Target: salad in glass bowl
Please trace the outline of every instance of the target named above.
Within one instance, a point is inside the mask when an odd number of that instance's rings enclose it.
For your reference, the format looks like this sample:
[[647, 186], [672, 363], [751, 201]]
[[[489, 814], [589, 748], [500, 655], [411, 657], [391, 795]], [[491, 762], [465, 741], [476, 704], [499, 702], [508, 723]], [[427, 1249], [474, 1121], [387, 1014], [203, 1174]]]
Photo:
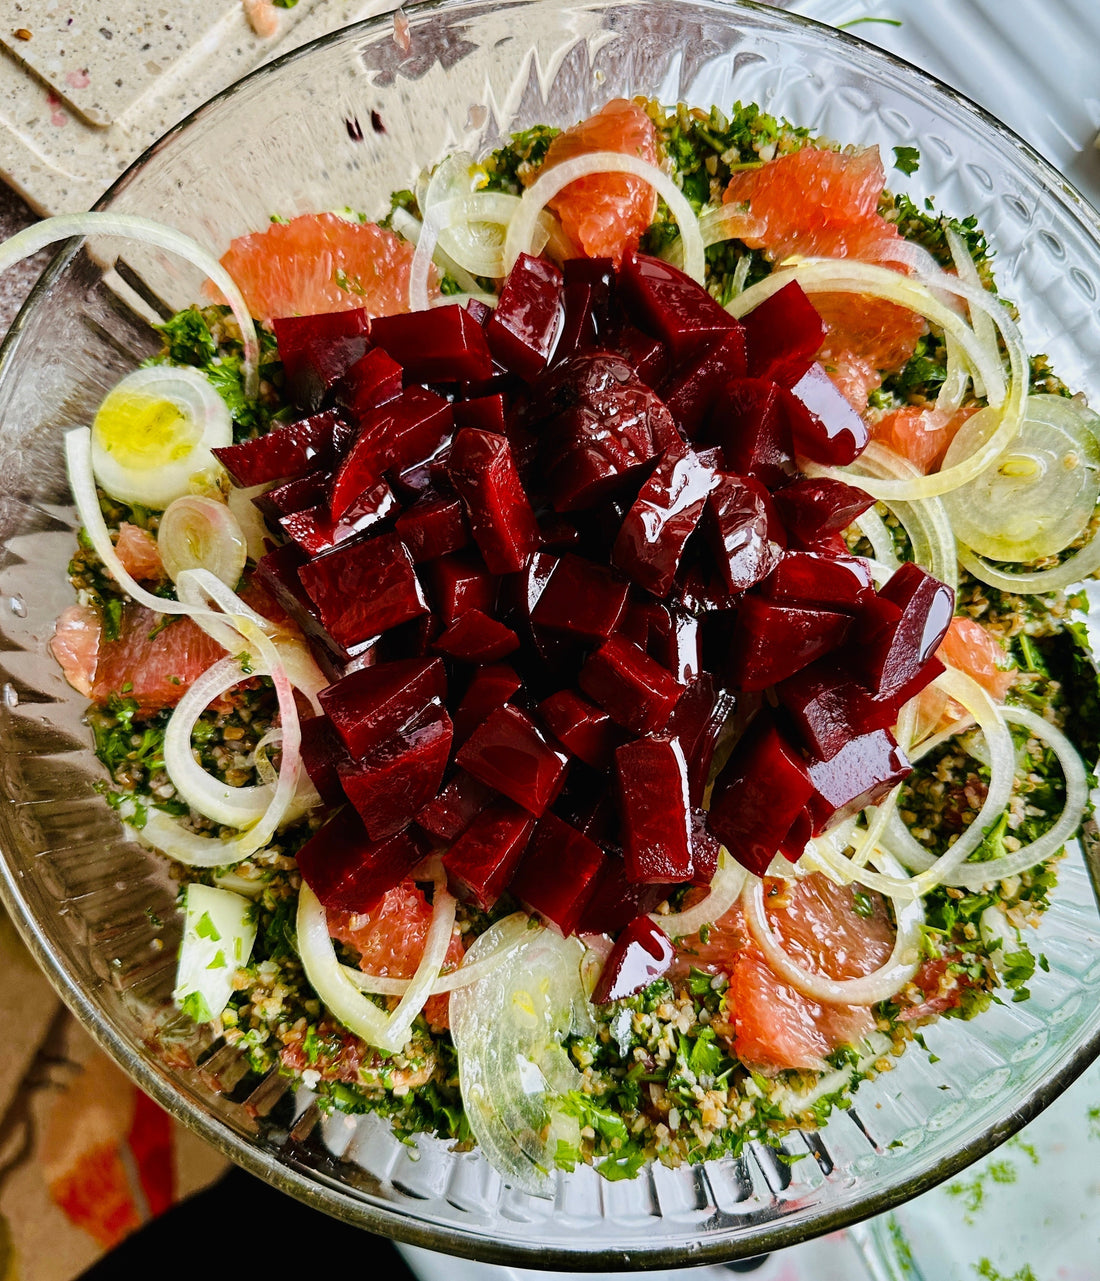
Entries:
[[[1019, 333], [1016, 308], [999, 297], [983, 228], [895, 190], [878, 147], [837, 140], [737, 100], [702, 108], [625, 95], [599, 103], [585, 119], [531, 124], [480, 153], [450, 148], [389, 199], [389, 211], [281, 212], [213, 256], [174, 228], [112, 211], [41, 225], [0, 250], [0, 263], [76, 230], [128, 236], [183, 255], [209, 277], [205, 295], [159, 323], [160, 349], [114, 384], [63, 446], [80, 529], [68, 572], [77, 599], [58, 615], [48, 647], [87, 710], [106, 798], [133, 841], [167, 861], [184, 923], [172, 996], [145, 1017], [145, 1044], [166, 1061], [194, 1026], [253, 1081], [248, 1100], [310, 1097], [314, 1117], [378, 1116], [401, 1141], [483, 1154], [505, 1186], [534, 1199], [563, 1197], [562, 1173], [593, 1169], [612, 1183], [752, 1156], [779, 1172], [816, 1134], [862, 1083], [928, 1051], [922, 1028], [1020, 1002], [1047, 958], [1028, 938], [1054, 899], [1064, 848], [1087, 817], [1096, 689], [1076, 586], [1097, 567], [1098, 418]], [[918, 170], [915, 148], [893, 148], [899, 178]]]

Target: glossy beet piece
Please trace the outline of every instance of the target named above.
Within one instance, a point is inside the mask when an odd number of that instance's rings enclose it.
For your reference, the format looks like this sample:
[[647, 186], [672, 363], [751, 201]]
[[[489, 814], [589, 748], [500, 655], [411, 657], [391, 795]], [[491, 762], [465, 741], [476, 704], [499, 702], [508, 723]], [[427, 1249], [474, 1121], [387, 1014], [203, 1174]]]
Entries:
[[364, 309], [353, 309], [348, 311], [274, 319], [272, 323], [284, 371], [285, 387], [289, 400], [301, 409], [313, 411], [319, 408], [326, 394], [366, 351], [371, 323]]
[[356, 811], [350, 805], [344, 807], [303, 845], [295, 856], [304, 881], [327, 910], [366, 913], [375, 907], [387, 892], [406, 878], [424, 856], [424, 850], [410, 832], [403, 832], [379, 842], [372, 842]]
[[449, 434], [452, 427], [452, 412], [449, 402], [426, 388], [411, 386], [398, 397], [370, 411], [363, 417], [359, 432], [347, 455], [336, 470], [330, 500], [332, 516], [338, 520], [352, 507], [360, 495], [376, 486], [386, 470], [392, 468], [399, 470], [432, 454]]
[[771, 601], [754, 594], [747, 594], [738, 607], [727, 669], [731, 685], [746, 691], [761, 690], [782, 680], [843, 644], [852, 625], [851, 615], [842, 612]]
[[593, 841], [552, 813], [547, 813], [539, 820], [509, 889], [516, 898], [541, 915], [567, 937], [575, 931], [585, 907], [595, 891], [597, 879], [605, 861], [605, 855]]
[[394, 535], [384, 535], [364, 541], [356, 540], [302, 566], [298, 575], [325, 628], [339, 644], [351, 647], [428, 611], [428, 607], [406, 548]]
[[438, 790], [448, 761], [452, 739], [452, 723], [441, 702], [436, 700], [423, 708], [411, 725], [404, 727], [385, 742], [359, 759], [339, 764], [338, 771], [344, 791], [356, 809], [372, 839], [379, 840], [403, 830]]
[[473, 733], [456, 755], [459, 765], [537, 817], [544, 812], [561, 789], [568, 763], [567, 755], [553, 746], [525, 713], [513, 706], [507, 705], [491, 713]]
[[448, 471], [457, 492], [464, 502], [472, 535], [490, 571], [496, 574], [512, 573], [522, 568], [528, 555], [539, 546], [539, 531], [530, 502], [521, 483], [508, 441], [501, 435], [465, 427], [455, 435], [448, 463]]
[[562, 268], [565, 288], [582, 287], [589, 290], [591, 316], [598, 333], [604, 336], [619, 319], [620, 310], [616, 303], [617, 275], [613, 261], [606, 257], [592, 258], [579, 257], [566, 260]]
[[776, 568], [760, 586], [761, 594], [775, 601], [808, 603], [855, 612], [874, 596], [874, 585], [866, 559], [849, 555], [834, 556], [789, 549], [783, 556]]
[[400, 509], [398, 501], [387, 483], [383, 481], [361, 494], [339, 520], [332, 520], [327, 502], [280, 517], [278, 523], [283, 532], [312, 557], [319, 556], [352, 538], [380, 525]]
[[814, 788], [805, 765], [767, 712], [760, 712], [737, 744], [727, 763], [715, 779], [708, 819], [709, 829], [739, 862], [754, 874], [762, 877], [797, 817], [811, 797]]
[[535, 624], [575, 635], [587, 640], [606, 639], [615, 629], [625, 608], [629, 585], [606, 567], [567, 553], [557, 561], [531, 614], [531, 619]]
[[817, 550], [819, 544], [842, 532], [874, 504], [874, 500], [863, 491], [838, 480], [826, 478], [800, 478], [774, 492], [772, 496], [782, 521], [793, 540], [808, 550]]
[[257, 564], [255, 578], [315, 646], [315, 652], [326, 669], [346, 663], [349, 657], [349, 648], [338, 643], [323, 626], [316, 612], [316, 607], [301, 582], [300, 571], [308, 562], [308, 557], [298, 545], [290, 542], [265, 554]]
[[812, 365], [825, 337], [825, 326], [819, 314], [797, 281], [791, 281], [741, 319], [746, 335], [748, 372], [751, 377], [770, 380], [792, 388]]
[[521, 253], [505, 281], [498, 303], [485, 328], [485, 335], [494, 358], [503, 366], [527, 381], [532, 381], [544, 370], [554, 350], [564, 319], [562, 274], [558, 268], [546, 260]]
[[809, 806], [801, 811], [795, 819], [779, 847], [779, 852], [789, 861], [796, 864], [805, 851], [805, 847], [813, 832], [813, 821]]
[[742, 378], [729, 381], [716, 399], [711, 413], [701, 432], [702, 438], [721, 447], [726, 468], [735, 474], [754, 477], [772, 490], [784, 484], [797, 473], [789, 422], [782, 400], [782, 389], [774, 382], [765, 379]]
[[371, 340], [373, 345], [382, 349], [404, 368], [406, 381], [438, 383], [487, 379], [492, 373], [492, 358], [482, 326], [463, 306], [451, 304], [419, 312], [400, 313], [373, 319], [371, 326]]
[[502, 707], [521, 687], [521, 680], [512, 667], [501, 663], [494, 663], [482, 667], [474, 673], [454, 715], [456, 746], [460, 746], [491, 713]]
[[681, 684], [685, 684], [699, 674], [702, 662], [700, 622], [697, 618], [678, 609], [654, 600], [629, 604], [619, 630], [641, 647], [663, 667], [670, 671]]
[[251, 501], [269, 521], [277, 522], [281, 516], [306, 510], [326, 503], [331, 481], [331, 473], [319, 469], [282, 483], [255, 496]]
[[729, 331], [740, 331], [742, 326], [719, 305], [703, 287], [669, 263], [641, 254], [630, 253], [624, 257], [618, 283], [625, 306], [634, 310], [644, 328], [656, 334], [667, 346], [676, 366], [698, 356]]
[[646, 883], [676, 883], [689, 880], [692, 874], [691, 829], [687, 764], [680, 744], [674, 739], [644, 737], [619, 747], [615, 755], [621, 817], [624, 865], [629, 880]]
[[359, 423], [370, 411], [400, 395], [403, 385], [402, 367], [380, 348], [370, 348], [350, 367], [339, 382], [336, 391], [336, 402], [344, 407], [354, 422]]
[[427, 832], [440, 840], [451, 843], [467, 829], [479, 813], [494, 801], [499, 801], [499, 794], [471, 775], [460, 770], [436, 796], [426, 804], [417, 816], [417, 824]]
[[337, 734], [327, 716], [318, 715], [300, 721], [302, 764], [325, 806], [335, 806], [343, 803], [345, 798], [337, 767], [351, 759], [344, 744]]
[[454, 418], [456, 430], [466, 427], [474, 428], [498, 434], [506, 434], [506, 423], [504, 397], [500, 394], [492, 394], [454, 402], [453, 408]]
[[536, 820], [525, 809], [506, 800], [501, 800], [483, 809], [444, 854], [442, 860], [452, 889], [458, 897], [486, 911], [491, 910], [512, 879], [527, 846]]
[[681, 432], [688, 439], [695, 440], [708, 414], [731, 379], [743, 377], [746, 372], [744, 331], [739, 326], [730, 329], [691, 360], [686, 362], [663, 389], [662, 394], [673, 418]]
[[287, 480], [328, 465], [331, 460], [333, 435], [337, 419], [334, 411], [327, 411], [273, 429], [265, 435], [212, 450], [238, 487], [245, 488]]
[[703, 464], [692, 450], [682, 446], [665, 452], [626, 515], [614, 544], [612, 559], [617, 567], [655, 595], [663, 597], [671, 590], [687, 542], [702, 517], [711, 490], [719, 480], [714, 472]]
[[445, 697], [447, 692], [446, 672], [442, 660], [413, 658], [377, 664], [351, 673], [320, 692], [318, 701], [353, 758], [381, 748], [390, 738], [415, 721], [426, 706]]
[[580, 350], [589, 349], [599, 344], [599, 328], [593, 308], [594, 287], [589, 284], [575, 281], [565, 284], [562, 293], [562, 325], [554, 350], [554, 360], [566, 359]]
[[812, 823], [812, 835], [816, 835], [833, 824], [858, 813], [866, 806], [878, 801], [912, 771], [909, 762], [888, 730], [880, 729], [852, 739], [827, 761], [809, 761], [807, 771], [814, 788], [808, 807]]
[[593, 705], [572, 690], [562, 690], [541, 701], [538, 710], [543, 721], [558, 741], [573, 755], [593, 768], [604, 770], [612, 763], [615, 749], [623, 741], [623, 732], [611, 719], [606, 711]]
[[628, 881], [621, 857], [609, 854], [597, 878], [594, 891], [583, 911], [578, 927], [579, 933], [600, 933], [615, 934], [637, 916], [654, 911], [667, 897], [674, 886], [638, 884]]
[[954, 592], [911, 561], [905, 562], [882, 589], [877, 599], [866, 607], [859, 621], [859, 669], [877, 694], [887, 697], [909, 682], [935, 653], [941, 643], [953, 616]]
[[688, 766], [689, 797], [693, 806], [701, 806], [710, 775], [715, 751], [720, 734], [735, 709], [736, 699], [730, 692], [718, 689], [711, 673], [705, 672], [694, 679], [679, 700], [664, 731], [680, 743]]
[[497, 592], [497, 580], [474, 553], [455, 553], [432, 561], [426, 568], [426, 575], [435, 612], [447, 626], [469, 609], [478, 609], [485, 613], [493, 613]]
[[509, 655], [519, 647], [519, 639], [512, 630], [479, 610], [471, 609], [459, 616], [434, 642], [435, 649], [461, 661], [476, 664], [492, 663]]
[[843, 466], [851, 463], [865, 450], [870, 438], [867, 425], [836, 386], [821, 365], [815, 363], [783, 397], [791, 428], [792, 440], [796, 453], [821, 464]]
[[395, 532], [408, 548], [414, 563], [429, 561], [462, 549], [469, 541], [469, 532], [461, 500], [454, 497], [428, 495], [405, 510], [396, 520]]
[[703, 529], [712, 550], [717, 568], [730, 593], [741, 593], [766, 577], [779, 562], [783, 551], [771, 537], [767, 495], [749, 478], [720, 474], [708, 496]]
[[652, 659], [639, 646], [616, 633], [588, 658], [580, 672], [579, 683], [581, 690], [607, 711], [617, 723], [639, 734], [660, 732], [666, 724], [683, 688], [671, 674]]
[[640, 915], [630, 922], [618, 937], [597, 981], [591, 997], [594, 1004], [601, 1005], [627, 997], [643, 990], [668, 971], [676, 953], [670, 938], [646, 915]]
[[709, 886], [717, 871], [721, 847], [719, 842], [710, 831], [707, 825], [707, 812], [697, 805], [690, 812], [692, 872], [691, 884], [701, 886]]

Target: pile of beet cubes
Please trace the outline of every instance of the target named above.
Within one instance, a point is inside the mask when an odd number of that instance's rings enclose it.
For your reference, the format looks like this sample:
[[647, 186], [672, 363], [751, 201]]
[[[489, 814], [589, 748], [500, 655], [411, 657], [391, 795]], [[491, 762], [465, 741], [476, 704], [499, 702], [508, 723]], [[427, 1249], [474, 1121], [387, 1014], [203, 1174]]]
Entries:
[[819, 317], [796, 283], [788, 285], [739, 323], [689, 278], [663, 262], [637, 254], [616, 270], [608, 261], [519, 259], [494, 311], [472, 303], [371, 320], [361, 310], [274, 321], [289, 397], [304, 416], [261, 437], [215, 451], [238, 486], [273, 485], [257, 500], [276, 538], [257, 568], [260, 581], [302, 628], [333, 683], [320, 695], [326, 714], [302, 724], [307, 772], [335, 815], [299, 852], [300, 872], [327, 908], [366, 912], [435, 847], [457, 896], [486, 910], [507, 892], [562, 930], [618, 937], [595, 997], [602, 1002], [637, 989], [668, 967], [672, 945], [646, 915], [678, 886], [710, 882], [721, 842], [749, 869], [762, 874], [778, 850], [795, 860], [808, 837], [884, 794], [910, 768], [889, 730], [901, 705], [943, 669], [933, 655], [953, 614], [950, 590], [910, 564], [876, 593], [865, 561], [848, 554], [841, 533], [872, 501], [850, 485], [800, 476], [795, 458], [849, 464], [868, 442], [865, 426], [814, 359], [824, 334]]

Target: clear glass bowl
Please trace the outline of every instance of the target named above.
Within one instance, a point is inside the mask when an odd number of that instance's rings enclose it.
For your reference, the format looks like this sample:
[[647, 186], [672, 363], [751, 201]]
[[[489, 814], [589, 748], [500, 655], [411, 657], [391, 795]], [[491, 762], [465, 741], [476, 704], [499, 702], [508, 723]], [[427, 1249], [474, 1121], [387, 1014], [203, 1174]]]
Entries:
[[[115, 241], [68, 246], [45, 274], [15, 327], [0, 361], [0, 731], [2, 892], [9, 909], [49, 975], [91, 1032], [149, 1093], [242, 1165], [329, 1213], [406, 1241], [490, 1261], [578, 1269], [654, 1267], [744, 1257], [785, 1246], [889, 1207], [931, 1186], [1000, 1143], [1042, 1108], [1100, 1052], [1100, 921], [1079, 853], [1071, 857], [1039, 940], [1051, 963], [1026, 1004], [997, 1007], [973, 1025], [949, 1022], [928, 1031], [937, 1064], [914, 1050], [817, 1135], [790, 1139], [790, 1165], [765, 1148], [698, 1168], [653, 1169], [632, 1183], [608, 1184], [588, 1169], [560, 1178], [553, 1202], [508, 1190], [479, 1154], [454, 1155], [434, 1139], [403, 1147], [380, 1121], [321, 1116], [306, 1092], [293, 1093], [278, 1076], [258, 1082], [234, 1054], [167, 1013], [179, 926], [163, 861], [121, 838], [117, 820], [93, 786], [102, 775], [82, 720], [85, 702], [68, 687], [45, 649], [56, 617], [72, 597], [65, 573], [75, 531], [59, 447], [63, 429], [86, 422], [109, 385], [157, 345], [147, 319], [198, 297], [199, 279], [181, 264]], [[614, 96], [644, 93], [700, 105], [752, 101], [846, 142], [878, 143], [889, 165], [895, 144], [921, 148], [919, 172], [890, 175], [919, 200], [933, 193], [941, 210], [978, 213], [995, 249], [1003, 293], [1020, 301], [1030, 350], [1047, 353], [1066, 381], [1100, 399], [1100, 227], [1095, 213], [1021, 141], [950, 90], [851, 37], [765, 7], [649, 0], [569, 5], [535, 2], [434, 4], [411, 11], [407, 47], [387, 17], [349, 29], [255, 73], [174, 129], [116, 184], [102, 205], [171, 222], [221, 252], [232, 236], [264, 225], [270, 216], [349, 205], [376, 217], [421, 168], [459, 146], [481, 153], [533, 122], [572, 123]]]

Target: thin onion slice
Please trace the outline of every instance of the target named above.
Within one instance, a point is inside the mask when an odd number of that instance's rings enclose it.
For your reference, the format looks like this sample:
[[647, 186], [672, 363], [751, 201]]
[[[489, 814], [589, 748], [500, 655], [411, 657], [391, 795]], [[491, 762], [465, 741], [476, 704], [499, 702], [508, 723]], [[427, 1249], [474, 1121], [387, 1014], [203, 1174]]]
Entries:
[[296, 933], [299, 953], [306, 978], [328, 1011], [344, 1026], [370, 1044], [377, 1045], [388, 1029], [390, 1015], [365, 996], [351, 981], [337, 958], [330, 935], [325, 909], [310, 888], [304, 883], [300, 886], [296, 919]]
[[[894, 900], [897, 933], [891, 954], [881, 967], [864, 976], [839, 980], [806, 969], [793, 959], [773, 932], [766, 913], [762, 880], [750, 875], [742, 893], [741, 900], [747, 926], [771, 969], [791, 986], [809, 999], [828, 1004], [873, 1005], [893, 997], [913, 978], [920, 964], [920, 927], [924, 921], [922, 900]], [[872, 856], [881, 868], [900, 877], [903, 869], [888, 855], [880, 852]]]
[[247, 557], [247, 545], [239, 523], [230, 508], [224, 503], [206, 495], [188, 494], [174, 500], [163, 512], [157, 534], [157, 543], [163, 566], [174, 583], [184, 570], [204, 568], [229, 587], [235, 586], [243, 573]]
[[391, 1013], [384, 1033], [376, 1043], [383, 1050], [395, 1053], [403, 1048], [409, 1038], [413, 1022], [423, 1009], [442, 970], [455, 923], [457, 903], [446, 887], [445, 882], [441, 877], [434, 886], [432, 914], [421, 959], [407, 990]]
[[674, 938], [696, 934], [703, 925], [712, 924], [726, 914], [739, 897], [747, 872], [725, 849], [719, 851], [718, 867], [709, 887], [707, 895], [684, 911], [662, 915], [651, 912], [650, 917], [665, 933]]
[[46, 247], [63, 240], [94, 235], [115, 236], [132, 240], [177, 254], [201, 271], [224, 296], [240, 328], [243, 346], [246, 395], [256, 397], [259, 389], [258, 371], [260, 351], [256, 330], [243, 296], [230, 275], [211, 253], [188, 236], [174, 228], [140, 216], [109, 212], [84, 212], [47, 218], [24, 229], [0, 245], [0, 272]]
[[900, 564], [893, 538], [883, 519], [872, 508], [856, 519], [855, 526], [870, 543], [876, 559], [892, 571], [897, 569]]
[[[944, 235], [959, 279], [975, 289], [984, 289], [974, 261], [962, 237], [949, 225]], [[981, 309], [972, 305], [969, 309], [971, 324], [978, 340], [986, 350], [995, 353], [997, 349], [997, 339], [994, 326], [988, 314]], [[988, 396], [987, 390], [979, 380], [975, 385], [975, 393], [979, 396]]]

